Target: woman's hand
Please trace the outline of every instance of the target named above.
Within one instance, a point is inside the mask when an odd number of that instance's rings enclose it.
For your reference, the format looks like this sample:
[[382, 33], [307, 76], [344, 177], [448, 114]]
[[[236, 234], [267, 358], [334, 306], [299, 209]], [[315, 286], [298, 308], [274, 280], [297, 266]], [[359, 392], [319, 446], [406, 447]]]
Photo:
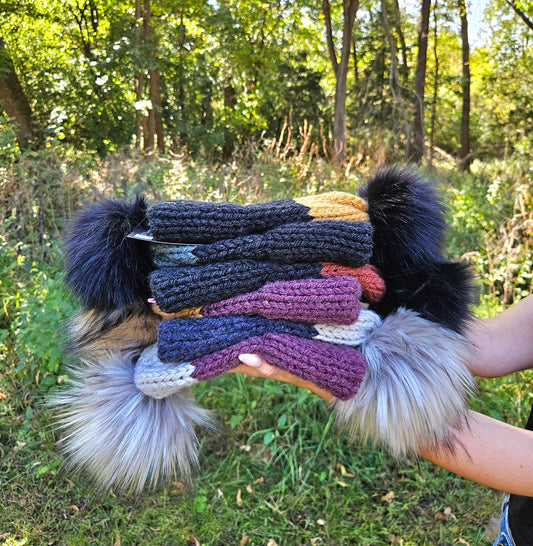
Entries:
[[269, 364], [257, 355], [253, 354], [243, 354], [238, 357], [242, 364], [230, 370], [230, 373], [242, 373], [249, 376], [256, 377], [260, 377], [274, 379], [279, 381], [293, 384], [299, 387], [305, 388], [318, 395], [326, 400], [330, 401], [333, 397], [329, 392], [316, 386], [311, 382], [301, 379], [296, 376]]

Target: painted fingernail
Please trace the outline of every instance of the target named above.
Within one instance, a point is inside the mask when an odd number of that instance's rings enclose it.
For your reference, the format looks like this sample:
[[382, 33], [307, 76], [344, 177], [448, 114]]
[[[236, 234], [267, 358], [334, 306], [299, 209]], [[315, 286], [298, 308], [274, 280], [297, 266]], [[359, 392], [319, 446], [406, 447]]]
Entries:
[[249, 366], [257, 368], [261, 365], [261, 358], [254, 354], [242, 354], [238, 356], [238, 357], [241, 362]]

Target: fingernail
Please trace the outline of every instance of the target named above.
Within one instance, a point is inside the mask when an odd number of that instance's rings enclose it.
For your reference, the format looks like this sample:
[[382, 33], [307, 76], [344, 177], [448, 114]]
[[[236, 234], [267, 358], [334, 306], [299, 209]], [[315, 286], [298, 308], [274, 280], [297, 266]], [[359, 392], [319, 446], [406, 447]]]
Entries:
[[238, 356], [238, 358], [242, 363], [252, 367], [259, 367], [261, 364], [261, 358], [254, 354], [242, 354]]

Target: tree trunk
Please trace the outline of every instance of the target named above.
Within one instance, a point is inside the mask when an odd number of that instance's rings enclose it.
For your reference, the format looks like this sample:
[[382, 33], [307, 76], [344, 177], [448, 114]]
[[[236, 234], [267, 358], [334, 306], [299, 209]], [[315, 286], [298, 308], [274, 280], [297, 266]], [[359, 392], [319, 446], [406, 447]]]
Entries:
[[336, 84], [334, 110], [333, 133], [333, 161], [336, 166], [340, 166], [344, 163], [346, 156], [346, 107], [347, 77], [349, 64], [351, 41], [355, 17], [359, 4], [359, 0], [343, 0], [343, 10], [344, 14], [343, 21], [342, 46], [340, 60], [338, 60], [333, 39], [333, 35], [329, 0], [323, 0], [323, 11], [325, 18], [328, 49], [335, 77]]
[[157, 140], [157, 148], [160, 152], [164, 152], [165, 147], [164, 142], [164, 133], [162, 117], [161, 81], [158, 63], [158, 57], [157, 38], [153, 32], [151, 12], [150, 0], [144, 0], [143, 13], [143, 40], [148, 52], [148, 96], [150, 104], [148, 110], [148, 115], [146, 121], [143, 125], [144, 133], [144, 148], [146, 151], [153, 150]]
[[12, 59], [8, 51], [2, 38], [0, 38], [0, 107], [5, 111], [6, 115], [15, 119], [16, 123], [16, 137], [20, 148], [23, 149], [29, 147], [34, 132], [33, 115], [31, 107], [18, 78]]
[[161, 86], [161, 82], [160, 71], [158, 67], [149, 70], [150, 88], [150, 100], [152, 107], [150, 112], [153, 119], [153, 133], [157, 139], [157, 148], [159, 152], [164, 153], [165, 149], [164, 138], [164, 132], [162, 120], [162, 109]]
[[425, 87], [429, 23], [431, 0], [422, 0], [420, 23], [418, 35], [418, 44], [417, 65], [415, 77], [414, 102], [413, 133], [413, 137], [408, 155], [409, 162], [420, 163], [424, 155], [424, 119]]
[[[140, 107], [144, 93], [144, 73], [142, 67], [139, 67], [135, 75], [135, 90], [136, 100], [138, 104], [138, 108], [136, 111], [135, 119], [136, 131], [135, 148], [140, 149], [143, 135], [146, 132], [143, 126], [145, 122], [145, 117]], [[140, 53], [143, 39], [142, 28], [140, 22], [143, 16], [141, 0], [135, 0], [135, 18], [136, 22], [135, 29], [135, 40], [138, 54]]]
[[[400, 111], [401, 121], [403, 123], [407, 144], [406, 148], [409, 149], [410, 143], [410, 130], [408, 116], [405, 109], [402, 94], [402, 87], [398, 68], [397, 51], [396, 42], [392, 34], [389, 19], [387, 4], [386, 0], [381, 0], [381, 11], [383, 26], [387, 43], [389, 47], [390, 55], [390, 64], [389, 83], [391, 92], [394, 100], [398, 106]], [[393, 133], [396, 131], [393, 126]], [[393, 118], [394, 124], [395, 119]]]
[[435, 71], [433, 81], [433, 91], [431, 111], [430, 132], [430, 141], [429, 160], [432, 164], [434, 154], [435, 136], [436, 108], [438, 96], [439, 78], [439, 73], [438, 42], [438, 31], [437, 8], [437, 0], [435, 0], [435, 3], [433, 11], [433, 33], [434, 37], [433, 42], [433, 51], [435, 66]]
[[470, 85], [471, 79], [469, 58], [470, 54], [468, 31], [468, 24], [465, 0], [458, 0], [458, 5], [460, 14], [461, 24], [462, 56], [462, 112], [460, 141], [461, 151], [460, 149], [461, 169], [464, 171], [468, 170], [472, 159], [470, 151]]
[[408, 78], [409, 74], [409, 70], [407, 58], [407, 47], [402, 27], [402, 23], [401, 14], [400, 8], [398, 0], [393, 0], [393, 4], [395, 16], [395, 26], [397, 34], [400, 42], [400, 46], [402, 55], [402, 64], [400, 69], [400, 73], [402, 77], [402, 84], [405, 84]]
[[[226, 79], [224, 89], [224, 110], [234, 111], [237, 101], [236, 91], [231, 79], [231, 77], [227, 76]], [[231, 157], [235, 148], [235, 135], [230, 130], [227, 125], [224, 129], [224, 141], [222, 153], [222, 157], [224, 161], [228, 161]], [[229, 116], [229, 111], [225, 115]]]
[[[144, 133], [143, 145], [145, 151], [151, 151], [154, 149], [155, 135], [155, 119], [153, 109], [153, 105], [149, 105], [147, 115], [143, 125]], [[150, 44], [152, 36], [150, 0], [144, 0], [143, 11], [143, 44], [145, 47]], [[150, 81], [148, 83], [151, 92]]]

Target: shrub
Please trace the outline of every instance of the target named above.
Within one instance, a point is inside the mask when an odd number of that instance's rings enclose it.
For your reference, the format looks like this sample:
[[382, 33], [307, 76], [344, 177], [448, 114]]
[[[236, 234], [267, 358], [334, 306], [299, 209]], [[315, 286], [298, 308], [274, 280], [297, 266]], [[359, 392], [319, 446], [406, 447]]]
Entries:
[[518, 161], [494, 161], [490, 163], [474, 163], [471, 173], [451, 175], [447, 195], [450, 209], [448, 218], [451, 229], [449, 249], [452, 255], [470, 260], [479, 276], [484, 293], [492, 300], [501, 300], [504, 306], [509, 305], [532, 292], [533, 237], [533, 183], [531, 167]]

